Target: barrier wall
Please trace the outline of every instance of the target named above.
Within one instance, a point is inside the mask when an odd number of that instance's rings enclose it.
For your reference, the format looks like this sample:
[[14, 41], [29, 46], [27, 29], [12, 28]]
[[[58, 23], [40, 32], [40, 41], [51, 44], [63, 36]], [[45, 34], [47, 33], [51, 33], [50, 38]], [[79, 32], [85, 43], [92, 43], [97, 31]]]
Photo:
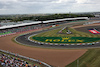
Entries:
[[[38, 60], [24, 56], [20, 55], [17, 54], [17, 58], [18, 57], [30, 60], [35, 62], [40, 63], [48, 67], [53, 67], [49, 65], [48, 64]], [[16, 54], [8, 51], [2, 50], [0, 48], [0, 51], [5, 53], [10, 54], [16, 56]]]

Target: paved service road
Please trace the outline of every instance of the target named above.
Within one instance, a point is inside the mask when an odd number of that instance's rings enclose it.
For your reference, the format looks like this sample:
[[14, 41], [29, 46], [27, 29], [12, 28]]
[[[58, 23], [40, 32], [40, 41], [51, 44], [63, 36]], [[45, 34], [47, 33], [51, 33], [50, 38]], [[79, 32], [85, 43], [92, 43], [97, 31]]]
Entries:
[[[16, 38], [16, 41], [24, 45], [28, 45], [36, 47], [49, 48], [55, 48], [59, 49], [57, 48], [62, 49], [69, 49], [73, 48], [71, 49], [80, 48], [95, 48], [100, 47], [100, 43], [96, 43], [95, 45], [86, 45], [88, 44], [84, 45], [55, 45], [45, 44], [41, 44], [43, 45], [35, 43], [29, 40], [28, 39], [29, 36], [40, 33], [52, 30], [57, 29], [64, 27], [64, 24], [63, 26], [59, 26], [48, 30], [43, 30], [39, 31], [26, 34], [19, 36]], [[66, 25], [65, 24], [65, 26], [66, 26]]]

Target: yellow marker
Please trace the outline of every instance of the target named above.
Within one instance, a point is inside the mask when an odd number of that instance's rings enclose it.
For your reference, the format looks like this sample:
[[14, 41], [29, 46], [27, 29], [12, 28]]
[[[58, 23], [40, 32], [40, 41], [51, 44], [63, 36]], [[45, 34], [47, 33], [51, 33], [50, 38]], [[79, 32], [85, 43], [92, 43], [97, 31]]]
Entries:
[[61, 40], [59, 39], [56, 39], [52, 41], [56, 42], [59, 42]]
[[61, 40], [61, 42], [65, 42], [65, 40]]
[[71, 42], [71, 40], [68, 40], [68, 42]]
[[72, 42], [75, 42], [75, 40], [72, 40]]
[[52, 42], [52, 39], [46, 39], [45, 41], [47, 42], [48, 41]]
[[76, 42], [83, 42], [83, 40], [76, 40]]

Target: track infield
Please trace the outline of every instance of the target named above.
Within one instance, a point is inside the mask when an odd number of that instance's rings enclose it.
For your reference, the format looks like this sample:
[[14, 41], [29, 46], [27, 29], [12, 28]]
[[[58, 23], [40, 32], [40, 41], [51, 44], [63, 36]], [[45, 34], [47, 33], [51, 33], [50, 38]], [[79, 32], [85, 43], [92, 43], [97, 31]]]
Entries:
[[77, 49], [73, 50], [75, 49], [71, 50], [63, 50], [49, 49], [35, 48], [25, 46], [21, 45], [19, 45], [13, 42], [12, 39], [13, 38], [16, 36], [20, 35], [19, 34], [15, 34], [17, 35], [8, 36], [0, 38], [0, 49], [6, 50], [16, 53], [26, 56], [34, 58], [42, 61], [57, 67], [57, 66], [62, 67], [63, 67], [68, 64], [72, 62], [84, 54], [87, 50], [88, 49], [79, 49], [75, 50]]
[[83, 55], [87, 50], [85, 49], [79, 49], [75, 50], [77, 49], [69, 50], [62, 50], [58, 49], [60, 50], [56, 49], [47, 49], [37, 48], [29, 47], [21, 45], [15, 44], [17, 43], [12, 42], [12, 38], [16, 36], [17, 35], [11, 35], [13, 36], [9, 36], [1, 38], [0, 39], [0, 49], [11, 51], [11, 52], [21, 54], [19, 55], [27, 56], [32, 58], [37, 59], [41, 61], [45, 62], [49, 64], [58, 67], [56, 66], [63, 67], [77, 59], [79, 57]]
[[58, 29], [50, 31], [49, 31], [35, 35], [35, 36], [30, 37], [31, 40], [34, 40], [39, 42], [50, 43], [58, 43], [59, 44], [64, 43], [62, 44], [71, 43], [90, 43], [98, 41], [100, 41], [100, 34], [93, 34], [89, 32], [89, 29], [97, 28], [100, 29], [100, 25], [98, 26], [94, 26], [82, 27], [76, 28], [72, 29], [74, 28], [69, 28], [69, 30], [73, 33], [71, 34], [61, 34], [57, 33], [60, 32], [58, 31], [62, 29]]

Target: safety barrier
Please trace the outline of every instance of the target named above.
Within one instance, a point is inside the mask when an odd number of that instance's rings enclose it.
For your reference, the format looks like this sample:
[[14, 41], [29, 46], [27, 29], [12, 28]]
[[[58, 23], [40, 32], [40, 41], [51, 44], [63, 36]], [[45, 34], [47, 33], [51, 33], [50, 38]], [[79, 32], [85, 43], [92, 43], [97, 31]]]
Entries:
[[[47, 67], [53, 67], [49, 65], [48, 64], [38, 60], [24, 56], [17, 54], [17, 58], [18, 57], [30, 60], [30, 61], [34, 61], [35, 62], [40, 63]], [[5, 53], [10, 54], [16, 56], [16, 54], [11, 52], [0, 49], [0, 51]]]

